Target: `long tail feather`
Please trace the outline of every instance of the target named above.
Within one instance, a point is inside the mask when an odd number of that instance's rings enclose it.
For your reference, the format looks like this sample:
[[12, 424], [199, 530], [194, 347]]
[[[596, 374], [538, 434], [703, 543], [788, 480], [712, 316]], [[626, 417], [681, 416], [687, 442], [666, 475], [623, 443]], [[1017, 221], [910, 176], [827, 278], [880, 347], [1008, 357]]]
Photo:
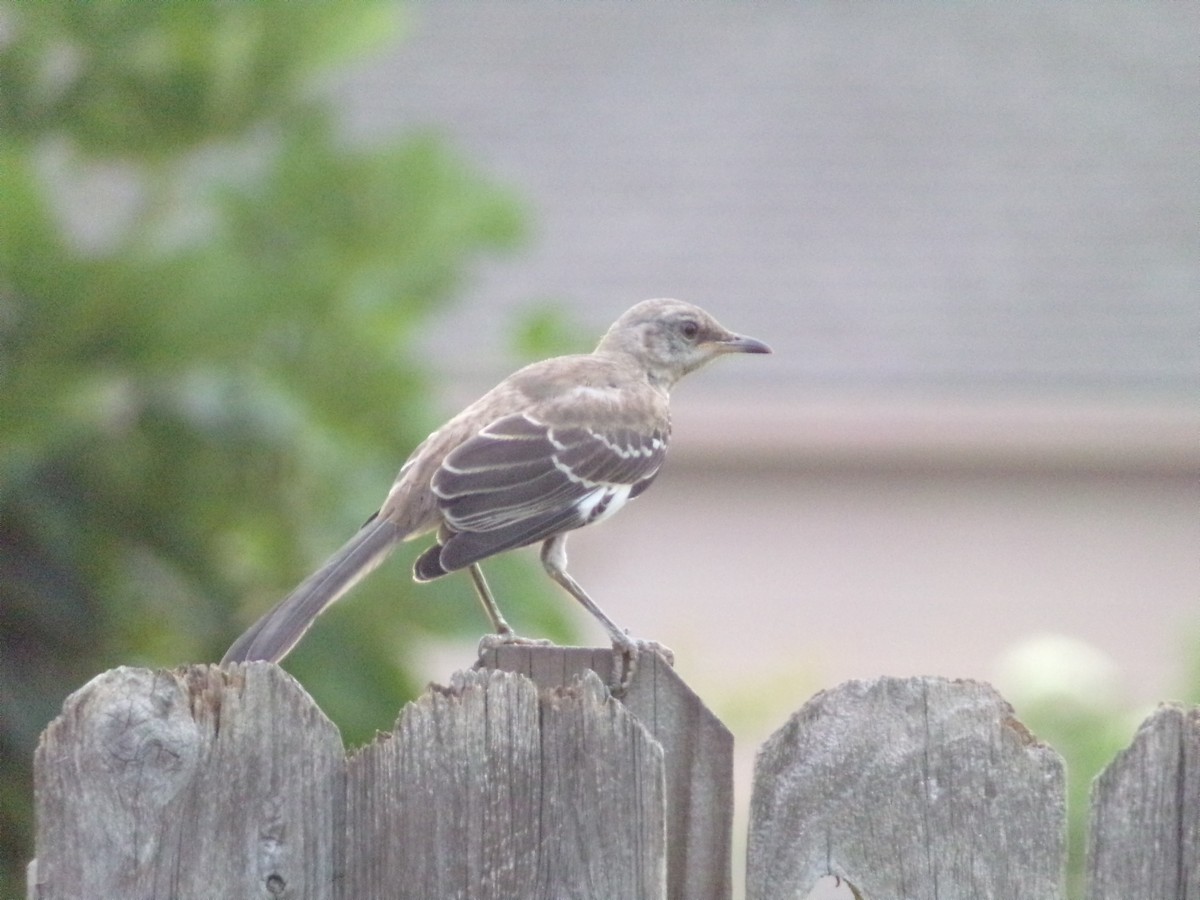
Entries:
[[222, 659], [222, 664], [255, 660], [279, 661], [290, 651], [320, 614], [383, 561], [404, 535], [393, 522], [376, 518], [366, 524], [322, 566], [236, 640]]

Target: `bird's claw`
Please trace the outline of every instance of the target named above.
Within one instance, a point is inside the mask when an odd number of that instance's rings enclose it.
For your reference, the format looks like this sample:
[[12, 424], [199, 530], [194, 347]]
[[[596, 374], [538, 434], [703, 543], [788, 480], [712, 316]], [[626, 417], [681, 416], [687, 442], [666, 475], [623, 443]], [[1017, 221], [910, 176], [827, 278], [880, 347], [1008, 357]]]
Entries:
[[552, 646], [552, 642], [548, 640], [523, 637], [510, 630], [502, 632], [485, 634], [479, 641], [477, 652], [481, 656], [486, 652], [506, 646]]
[[673, 666], [675, 657], [671, 649], [655, 641], [639, 640], [623, 634], [619, 639], [615, 637], [613, 641], [614, 661], [614, 683], [610, 689], [613, 696], [620, 697], [626, 693], [636, 673], [641, 654], [649, 652], [660, 657], [669, 665]]

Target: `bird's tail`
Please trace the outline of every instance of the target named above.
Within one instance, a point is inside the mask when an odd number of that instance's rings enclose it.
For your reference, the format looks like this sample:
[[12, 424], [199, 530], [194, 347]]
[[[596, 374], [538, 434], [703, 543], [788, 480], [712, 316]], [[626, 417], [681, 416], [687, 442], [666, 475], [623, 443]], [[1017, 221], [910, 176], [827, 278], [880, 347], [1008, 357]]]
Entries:
[[223, 657], [222, 664], [255, 660], [278, 662], [293, 648], [320, 613], [341, 597], [385, 559], [405, 534], [395, 523], [380, 517], [369, 521], [319, 569], [311, 575], [236, 640]]

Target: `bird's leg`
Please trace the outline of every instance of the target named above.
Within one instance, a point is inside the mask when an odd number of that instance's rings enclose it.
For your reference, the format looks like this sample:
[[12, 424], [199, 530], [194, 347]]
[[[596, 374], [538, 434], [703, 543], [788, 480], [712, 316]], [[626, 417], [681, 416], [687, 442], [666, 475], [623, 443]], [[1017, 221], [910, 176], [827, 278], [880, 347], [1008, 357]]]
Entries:
[[468, 567], [477, 594], [486, 614], [491, 622], [494, 630], [494, 634], [486, 635], [481, 639], [478, 650], [480, 654], [501, 645], [514, 644], [549, 645], [549, 641], [524, 638], [518, 636], [502, 615], [479, 565], [475, 563]]
[[623, 664], [619, 668], [624, 670], [616, 680], [614, 691], [619, 696], [627, 689], [635, 673], [639, 654], [644, 649], [662, 653], [672, 663], [673, 655], [669, 649], [654, 642], [637, 641], [612, 621], [598, 606], [566, 570], [567, 558], [565, 547], [566, 536], [560, 533], [544, 542], [541, 553], [542, 563], [548, 575], [568, 592], [605, 627], [611, 638], [614, 649], [620, 657]]
[[632, 648], [636, 642], [606, 615], [566, 570], [567, 558], [565, 550], [565, 535], [560, 534], [548, 539], [543, 545], [541, 557], [545, 569], [548, 575], [580, 602], [608, 631], [614, 644], [623, 648]]
[[507, 637], [516, 635], [503, 616], [488, 585], [481, 569], [477, 563], [472, 563], [468, 568], [478, 597], [485, 612], [491, 623], [496, 634]]

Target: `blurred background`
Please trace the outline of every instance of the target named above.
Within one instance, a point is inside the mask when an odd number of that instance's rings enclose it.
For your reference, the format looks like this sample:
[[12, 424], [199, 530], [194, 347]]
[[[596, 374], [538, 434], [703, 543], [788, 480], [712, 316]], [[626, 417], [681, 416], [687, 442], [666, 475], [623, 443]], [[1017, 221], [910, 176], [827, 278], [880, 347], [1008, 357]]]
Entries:
[[[503, 4], [0, 4], [0, 788], [1, 896], [19, 896], [31, 843], [30, 763], [38, 735], [69, 692], [113, 665], [167, 666], [217, 659], [231, 640], [334, 549], [378, 506], [403, 458], [430, 429], [519, 364], [544, 355], [588, 349], [616, 315], [646, 296], [681, 296], [775, 347], [775, 356], [725, 360], [677, 389], [672, 459], [648, 497], [571, 541], [572, 571], [618, 623], [675, 648], [678, 669], [738, 737], [740, 806], [746, 806], [753, 748], [815, 691], [845, 679], [921, 673], [992, 680], [1071, 765], [1073, 819], [1083, 816], [1088, 780], [1128, 739], [1154, 701], [1200, 695], [1200, 216], [1198, 13], [1188, 4], [570, 4], [527, 1]], [[417, 587], [408, 580], [409, 548], [327, 614], [286, 663], [354, 745], [370, 739], [424, 683], [469, 665], [485, 624], [465, 577]], [[598, 644], [604, 635], [547, 582], [530, 551], [489, 564], [489, 577], [520, 632]]]

